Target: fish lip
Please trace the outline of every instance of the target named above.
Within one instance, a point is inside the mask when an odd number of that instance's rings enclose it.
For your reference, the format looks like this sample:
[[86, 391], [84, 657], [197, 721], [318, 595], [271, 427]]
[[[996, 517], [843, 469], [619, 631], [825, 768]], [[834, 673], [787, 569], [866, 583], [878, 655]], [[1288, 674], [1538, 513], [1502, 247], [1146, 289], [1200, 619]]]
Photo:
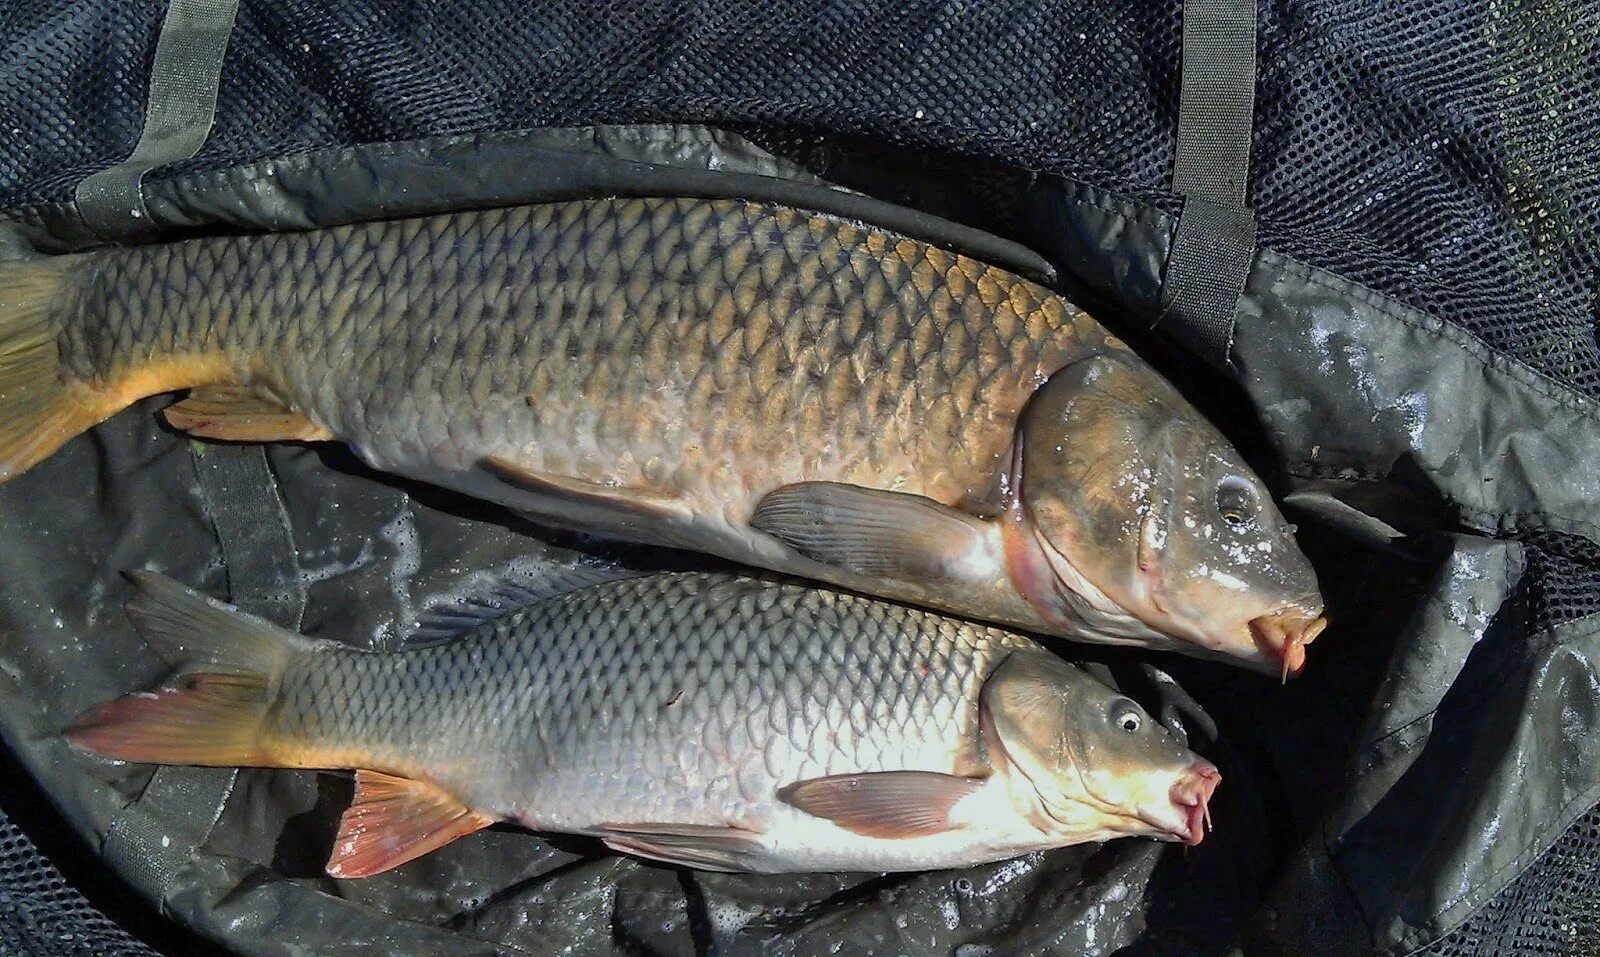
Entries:
[[1202, 842], [1211, 825], [1209, 803], [1221, 781], [1221, 771], [1212, 763], [1203, 759], [1197, 759], [1184, 776], [1175, 782], [1167, 796], [1184, 821], [1181, 827], [1166, 822], [1151, 822], [1180, 843], [1194, 847]]
[[1282, 680], [1298, 675], [1304, 670], [1306, 659], [1306, 648], [1327, 628], [1328, 620], [1318, 605], [1315, 612], [1307, 612], [1303, 604], [1295, 603], [1271, 613], [1258, 616], [1247, 623], [1253, 641], [1266, 660], [1280, 664]]

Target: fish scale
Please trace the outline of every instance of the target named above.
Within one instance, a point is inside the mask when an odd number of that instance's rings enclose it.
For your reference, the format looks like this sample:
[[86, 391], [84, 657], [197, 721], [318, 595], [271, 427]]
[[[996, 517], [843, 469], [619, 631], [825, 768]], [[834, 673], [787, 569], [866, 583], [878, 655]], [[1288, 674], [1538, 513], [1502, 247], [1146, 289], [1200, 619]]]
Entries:
[[[926, 245], [888, 238], [830, 218], [751, 203], [631, 198], [496, 210], [276, 235], [212, 239], [107, 253], [79, 286], [77, 312], [99, 322], [65, 324], [65, 366], [91, 381], [108, 381], [133, 365], [214, 343], [235, 364], [381, 463], [405, 462], [443, 445], [447, 463], [466, 468], [486, 450], [507, 445], [526, 447], [536, 466], [598, 482], [703, 491], [705, 459], [728, 463], [776, 455], [783, 424], [841, 435], [840, 455], [856, 470], [910, 473], [910, 461], [958, 450], [966, 461], [940, 464], [961, 493], [989, 479], [997, 448], [956, 440], [964, 414], [1014, 412], [1037, 378], [1059, 364], [1089, 323], [1037, 286], [1020, 293], [1014, 308], [1043, 315], [1049, 336], [995, 339], [995, 313], [1014, 304], [991, 296], [954, 297], [943, 284], [954, 268], [978, 291], [1022, 282], [1006, 275], [985, 284], [988, 267]], [[629, 447], [681, 423], [684, 398], [711, 399], [725, 412], [678, 447]], [[906, 398], [928, 409], [938, 435], [899, 420]], [[1010, 361], [978, 364], [968, 352], [977, 340], [997, 347]], [[592, 434], [568, 437], [556, 431], [583, 420]], [[862, 246], [863, 238], [885, 252], [878, 259]], [[815, 470], [791, 462], [796, 478]], [[1001, 327], [1026, 327], [1008, 316]]]
[[[563, 826], [584, 816], [628, 819], [637, 795], [621, 791], [595, 793], [591, 779], [634, 785], [689, 809], [710, 793], [770, 805], [772, 792], [794, 779], [855, 771], [952, 764], [958, 752], [975, 746], [976, 691], [997, 655], [1032, 644], [991, 628], [944, 626], [936, 616], [909, 608], [885, 618], [868, 599], [787, 584], [775, 585], [716, 575], [656, 576], [551, 600], [498, 623], [481, 636], [386, 657], [348, 651], [290, 666], [268, 731], [271, 739], [303, 749], [302, 761], [315, 762], [322, 741], [337, 742], [343, 760], [354, 746], [368, 749], [355, 763], [412, 775], [455, 762], [459, 776], [429, 775], [477, 807], [511, 815], [520, 806], [542, 826]], [[464, 767], [454, 756], [480, 751], [486, 728], [506, 737], [489, 750], [493, 760]], [[687, 766], [674, 759], [681, 738], [699, 739], [704, 750]], [[810, 730], [820, 724], [832, 731], [833, 748], [817, 753]]]
[[[198, 437], [240, 441], [345, 441], [372, 467], [491, 501], [542, 523], [699, 552], [905, 602], [1059, 636], [1230, 657], [1287, 675], [1325, 624], [1315, 578], [1264, 486], [1228, 442], [1158, 375], [1077, 308], [1030, 281], [937, 247], [830, 216], [748, 201], [659, 197], [598, 199], [365, 223], [304, 232], [209, 238], [0, 266], [0, 482], [11, 479], [87, 428], [143, 397], [187, 387], [192, 394], [164, 412], [169, 424]], [[1141, 493], [1115, 477], [1146, 475]]]

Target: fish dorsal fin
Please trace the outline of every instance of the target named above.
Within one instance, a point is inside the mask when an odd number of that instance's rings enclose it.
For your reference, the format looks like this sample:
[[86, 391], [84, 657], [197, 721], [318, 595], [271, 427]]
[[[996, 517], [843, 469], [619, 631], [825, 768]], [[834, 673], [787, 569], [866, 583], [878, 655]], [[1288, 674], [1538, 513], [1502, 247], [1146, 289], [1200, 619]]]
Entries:
[[781, 800], [807, 813], [827, 819], [852, 832], [869, 837], [900, 839], [931, 835], [953, 829], [949, 813], [957, 803], [982, 787], [986, 779], [922, 771], [892, 771], [841, 775], [810, 779], [790, 784], [777, 792]]
[[492, 824], [495, 819], [472, 809], [433, 784], [369, 770], [357, 770], [354, 802], [343, 814], [326, 873], [337, 878], [357, 878], [382, 873]]
[[987, 528], [982, 520], [922, 496], [830, 482], [805, 482], [784, 486], [766, 495], [757, 506], [750, 525], [777, 538], [806, 557], [829, 566], [876, 578], [949, 581], [964, 578], [963, 557], [981, 554]]
[[537, 602], [597, 585], [638, 577], [647, 573], [619, 565], [584, 561], [570, 564], [514, 561], [505, 565], [469, 575], [449, 593], [436, 597], [417, 619], [416, 628], [406, 637], [409, 644], [423, 644], [450, 639], [486, 623], [510, 615]]
[[164, 410], [164, 418], [174, 428], [198, 437], [238, 442], [325, 441], [333, 437], [326, 429], [312, 422], [302, 413], [254, 388], [238, 385], [213, 385], [193, 389], [187, 397]]

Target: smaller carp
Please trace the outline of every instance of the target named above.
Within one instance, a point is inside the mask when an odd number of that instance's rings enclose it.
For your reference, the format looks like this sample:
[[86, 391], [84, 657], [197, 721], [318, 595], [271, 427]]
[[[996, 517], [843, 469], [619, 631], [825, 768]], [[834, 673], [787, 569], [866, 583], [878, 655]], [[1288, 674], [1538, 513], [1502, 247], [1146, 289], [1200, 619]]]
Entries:
[[129, 614], [154, 649], [178, 667], [179, 687], [121, 697], [84, 715], [65, 732], [77, 747], [119, 760], [156, 763], [356, 770], [354, 805], [344, 813], [327, 870], [334, 877], [361, 877], [387, 870], [498, 821], [598, 838], [614, 850], [676, 865], [723, 871], [885, 871], [945, 868], [1003, 859], [1028, 851], [1130, 835], [1196, 844], [1209, 824], [1208, 802], [1221, 775], [1129, 699], [1021, 636], [918, 609], [792, 583], [719, 574], [671, 573], [593, 584], [543, 598], [448, 641], [377, 654], [293, 634], [147, 572], [137, 572]]

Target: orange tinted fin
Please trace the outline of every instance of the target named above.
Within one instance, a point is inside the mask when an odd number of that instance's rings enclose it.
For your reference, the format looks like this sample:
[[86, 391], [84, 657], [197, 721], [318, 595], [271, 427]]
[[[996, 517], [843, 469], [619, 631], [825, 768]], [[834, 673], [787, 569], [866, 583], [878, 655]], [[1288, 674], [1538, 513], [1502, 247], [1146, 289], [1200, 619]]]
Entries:
[[605, 844], [613, 850], [669, 864], [704, 870], [736, 872], [752, 870], [746, 859], [761, 849], [757, 836], [749, 830], [728, 826], [685, 824], [642, 823], [638, 824], [607, 824], [601, 836]]
[[163, 414], [168, 423], [177, 429], [199, 437], [238, 442], [325, 441], [333, 437], [326, 429], [313, 423], [303, 414], [253, 388], [233, 385], [197, 387], [183, 400], [167, 408]]
[[786, 786], [777, 793], [783, 801], [807, 813], [831, 820], [845, 829], [864, 836], [894, 839], [931, 835], [951, 830], [950, 811], [959, 801], [981, 788], [985, 780], [924, 771], [896, 771], [833, 776], [806, 780]]
[[192, 676], [183, 687], [150, 693], [131, 694], [97, 707], [75, 721], [64, 733], [70, 742], [79, 748], [117, 760], [145, 763], [221, 766], [252, 766], [272, 763], [260, 743], [260, 729], [268, 701], [265, 679], [258, 675], [201, 674]]
[[53, 312], [65, 273], [82, 256], [63, 256], [0, 265], [0, 483], [9, 480], [55, 452], [68, 440], [111, 414], [84, 400], [82, 388], [72, 388], [63, 380]]
[[469, 807], [432, 784], [370, 770], [358, 770], [354, 800], [342, 817], [326, 873], [337, 878], [358, 878], [384, 872], [492, 824], [494, 819]]
[[67, 738], [78, 747], [115, 759], [138, 762], [224, 766], [270, 766], [282, 763], [262, 742], [262, 726], [282, 671], [293, 657], [314, 653], [325, 644], [307, 639], [253, 616], [247, 615], [156, 573], [135, 570], [127, 575], [137, 590], [127, 606], [128, 615], [152, 649], [189, 679], [178, 688], [129, 695], [89, 711], [66, 730]]

